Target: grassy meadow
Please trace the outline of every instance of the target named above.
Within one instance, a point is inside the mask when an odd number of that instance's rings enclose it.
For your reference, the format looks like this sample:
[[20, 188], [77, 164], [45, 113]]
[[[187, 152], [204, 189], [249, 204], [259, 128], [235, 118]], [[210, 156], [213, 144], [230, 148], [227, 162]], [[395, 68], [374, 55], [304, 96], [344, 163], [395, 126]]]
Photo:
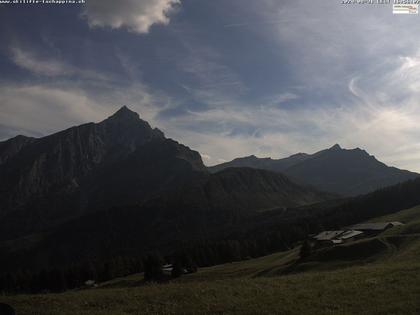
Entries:
[[317, 251], [305, 262], [298, 262], [299, 248], [259, 258], [201, 269], [195, 274], [187, 275], [171, 282], [160, 284], [145, 284], [140, 274], [114, 280], [103, 284], [96, 289], [74, 290], [59, 294], [19, 295], [1, 297], [2, 302], [8, 303], [17, 309], [17, 315], [36, 314], [51, 315], [55, 314], [106, 315], [141, 314], [309, 314], [420, 314], [420, 206], [370, 221], [404, 221], [404, 226], [393, 228], [376, 237]]

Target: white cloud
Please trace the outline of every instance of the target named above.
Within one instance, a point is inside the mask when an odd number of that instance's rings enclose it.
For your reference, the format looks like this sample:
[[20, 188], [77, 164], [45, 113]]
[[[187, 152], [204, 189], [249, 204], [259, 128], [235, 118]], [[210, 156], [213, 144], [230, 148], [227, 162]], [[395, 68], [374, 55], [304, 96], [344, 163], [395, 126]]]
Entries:
[[99, 119], [105, 115], [106, 111], [106, 107], [101, 106], [90, 99], [81, 90], [68, 90], [57, 88], [38, 85], [32, 85], [30, 86], [2, 86], [0, 89], [0, 102], [2, 106], [0, 110], [0, 120], [9, 128], [15, 130], [24, 130], [47, 134], [64, 128], [69, 127], [73, 124], [78, 124]]
[[106, 76], [100, 74], [92, 70], [80, 69], [57, 59], [49, 57], [41, 57], [32, 51], [26, 50], [19, 47], [12, 47], [10, 50], [11, 58], [14, 63], [21, 68], [31, 72], [35, 74], [50, 77], [78, 76], [79, 78], [83, 78], [101, 80], [107, 80]]
[[16, 65], [26, 70], [39, 74], [49, 76], [55, 76], [68, 75], [74, 73], [74, 69], [71, 67], [55, 60], [43, 60], [29, 52], [16, 47], [11, 49], [12, 59]]
[[87, 20], [90, 27], [110, 27], [114, 29], [121, 28], [126, 28], [130, 31], [138, 33], [148, 33], [150, 28], [154, 24], [169, 24], [169, 19], [168, 15], [175, 5], [181, 2], [178, 0], [121, 0], [117, 1], [113, 0], [87, 0], [85, 11], [82, 14]]

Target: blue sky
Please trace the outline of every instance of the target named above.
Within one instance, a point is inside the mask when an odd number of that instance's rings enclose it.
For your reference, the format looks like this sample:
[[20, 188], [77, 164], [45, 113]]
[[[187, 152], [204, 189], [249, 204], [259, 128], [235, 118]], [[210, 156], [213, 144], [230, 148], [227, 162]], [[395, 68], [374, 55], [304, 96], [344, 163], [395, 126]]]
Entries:
[[340, 0], [309, 1], [305, 0], [211, 0], [87, 0], [86, 5], [0, 5], [0, 140], [20, 134], [41, 136], [81, 123], [102, 120], [123, 105], [127, 105], [167, 135], [199, 151], [209, 166], [244, 155], [282, 157], [298, 152], [313, 152], [339, 143], [346, 148], [361, 147], [388, 164], [420, 172], [420, 52], [419, 15], [392, 15], [391, 5], [342, 5]]

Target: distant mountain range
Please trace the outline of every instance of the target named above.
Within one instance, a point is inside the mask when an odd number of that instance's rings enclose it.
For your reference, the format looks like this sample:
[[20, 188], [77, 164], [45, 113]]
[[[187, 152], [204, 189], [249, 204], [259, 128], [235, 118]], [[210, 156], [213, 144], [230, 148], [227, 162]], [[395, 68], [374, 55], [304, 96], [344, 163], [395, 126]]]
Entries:
[[[349, 199], [337, 200], [337, 193], [350, 195], [416, 177], [417, 174], [388, 167], [361, 150], [344, 150], [337, 146], [312, 155], [298, 154], [282, 160], [244, 158], [209, 169], [204, 166], [199, 153], [165, 136], [160, 130], [154, 128], [125, 106], [103, 122], [80, 125], [39, 139], [19, 136], [0, 143], [0, 264], [4, 271], [21, 269], [28, 270], [66, 266], [85, 261], [104, 261], [117, 255], [138, 256], [158, 249], [167, 255], [180, 246], [214, 246], [210, 242], [218, 242], [217, 251], [223, 251], [226, 240], [240, 240], [244, 246], [287, 246], [324, 226], [353, 223], [374, 213], [392, 211], [393, 207], [416, 204], [418, 182], [411, 182], [379, 194], [380, 198], [373, 194], [342, 207]], [[370, 207], [373, 201], [385, 201], [380, 209]]]
[[40, 139], [19, 136], [0, 143], [0, 240], [10, 239], [41, 231], [52, 229], [69, 220], [114, 207], [140, 205], [155, 199], [167, 199], [171, 196], [181, 197], [180, 203], [189, 202], [191, 208], [206, 209], [217, 209], [245, 211], [259, 211], [276, 207], [293, 207], [323, 201], [333, 196], [293, 183], [283, 175], [268, 171], [248, 169], [234, 169], [211, 175], [203, 163], [199, 153], [173, 140], [166, 138], [160, 130], [152, 128], [136, 113], [123, 106], [112, 116], [99, 123], [90, 123], [68, 129]]
[[227, 168], [236, 167], [249, 167], [259, 169], [263, 169], [284, 174], [298, 183], [309, 185], [323, 191], [339, 194], [343, 196], [354, 196], [371, 192], [378, 189], [393, 185], [418, 177], [419, 174], [399, 169], [394, 167], [390, 167], [379, 161], [375, 157], [370, 155], [365, 151], [358, 148], [350, 150], [343, 149], [337, 144], [330, 148], [313, 154], [299, 153], [283, 159], [259, 158], [255, 156], [251, 156], [235, 159], [229, 162], [214, 166], [208, 168], [212, 173], [216, 173]]

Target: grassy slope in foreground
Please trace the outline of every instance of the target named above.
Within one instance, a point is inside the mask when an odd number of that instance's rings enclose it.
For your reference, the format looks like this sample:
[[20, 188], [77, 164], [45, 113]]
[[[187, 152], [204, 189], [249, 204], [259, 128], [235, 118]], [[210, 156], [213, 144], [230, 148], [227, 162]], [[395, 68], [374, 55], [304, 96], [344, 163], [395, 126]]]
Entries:
[[[66, 292], [62, 294], [30, 295], [21, 295], [1, 298], [15, 307], [20, 315], [31, 314], [96, 314], [213, 314], [217, 313], [268, 314], [420, 314], [420, 206], [375, 220], [398, 220], [406, 223], [405, 226], [390, 230], [375, 238], [347, 245], [344, 250], [353, 251], [362, 243], [380, 242], [385, 245], [382, 251], [373, 251], [372, 257], [356, 257], [352, 255], [345, 261], [340, 261], [328, 252], [322, 254], [323, 262], [312, 261], [304, 263], [306, 272], [285, 274], [287, 266], [297, 257], [297, 249], [247, 261], [201, 269], [197, 274], [186, 276], [172, 283], [143, 285], [140, 275], [115, 280], [98, 289]], [[344, 263], [346, 268], [324, 271], [329, 267], [336, 268]], [[334, 257], [329, 260], [324, 257]]]

